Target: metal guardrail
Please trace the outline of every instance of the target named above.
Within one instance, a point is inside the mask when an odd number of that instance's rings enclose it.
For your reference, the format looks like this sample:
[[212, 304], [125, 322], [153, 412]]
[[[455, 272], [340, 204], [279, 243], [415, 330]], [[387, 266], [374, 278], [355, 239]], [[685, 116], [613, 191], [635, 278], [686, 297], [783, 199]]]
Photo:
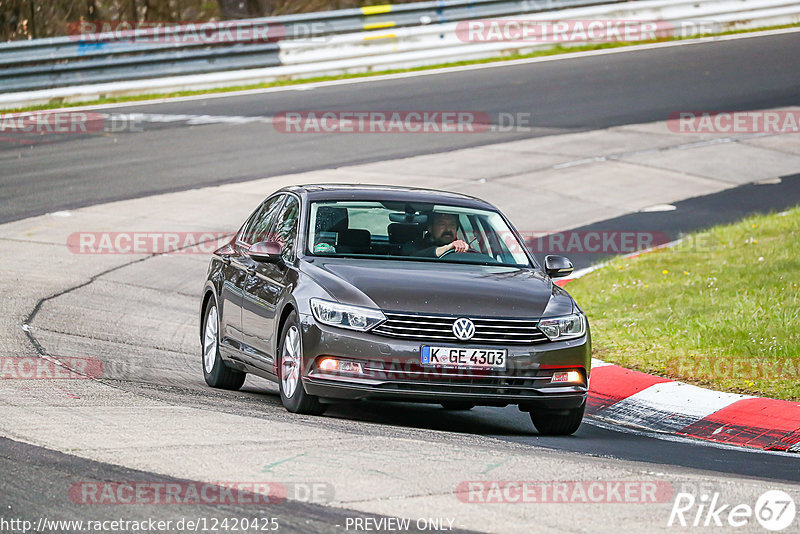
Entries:
[[127, 32], [68, 36], [0, 44], [0, 91], [9, 92], [71, 86], [75, 85], [277, 66], [281, 64], [278, 41], [291, 40], [300, 36], [320, 40], [332, 35], [386, 28], [419, 26], [480, 18], [521, 14], [619, 2], [625, 0], [451, 0], [395, 5], [389, 5], [218, 23], [178, 26], [170, 28], [132, 30]]
[[[89, 100], [106, 95], [144, 94], [262, 83], [273, 80], [417, 66], [517, 53], [550, 47], [553, 43], [507, 40], [488, 42], [468, 42], [458, 35], [459, 21], [513, 17], [514, 21], [559, 20], [614, 20], [689, 23], [673, 34], [683, 36], [800, 22], [800, 3], [795, 0], [453, 0], [372, 7], [220, 23], [201, 39], [186, 38], [199, 30], [195, 25], [159, 29], [161, 39], [153, 42], [151, 30], [137, 30], [118, 35], [73, 36], [0, 44], [0, 108], [44, 104], [54, 99], [69, 101]], [[232, 39], [224, 31], [232, 25], [243, 31]]]
[[[375, 69], [393, 66], [402, 67], [439, 63], [453, 59], [475, 59], [514, 53], [524, 53], [551, 47], [555, 44], [570, 46], [584, 44], [592, 41], [560, 41], [557, 36], [547, 34], [554, 26], [541, 25], [542, 33], [533, 39], [508, 40], [504, 39], [472, 42], [464, 39], [464, 31], [457, 22], [434, 25], [418, 26], [371, 32], [334, 35], [324, 44], [307, 41], [281, 41], [281, 65], [294, 67], [297, 73], [307, 75], [310, 70], [327, 74], [356, 71], [359, 67]], [[800, 21], [800, 3], [793, 0], [648, 0], [576, 7], [559, 11], [555, 16], [550, 12], [538, 12], [513, 16], [513, 22], [578, 21], [597, 21], [612, 20], [636, 23], [658, 22], [660, 26], [654, 37], [682, 37]], [[501, 22], [502, 18], [490, 21]]]

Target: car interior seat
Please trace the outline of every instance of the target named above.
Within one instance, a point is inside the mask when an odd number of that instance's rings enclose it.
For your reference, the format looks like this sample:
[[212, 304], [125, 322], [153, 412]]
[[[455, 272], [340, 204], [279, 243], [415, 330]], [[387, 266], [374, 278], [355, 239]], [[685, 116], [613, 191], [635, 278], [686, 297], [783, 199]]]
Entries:
[[370, 254], [371, 234], [368, 230], [362, 229], [348, 229], [343, 231], [339, 232], [338, 239], [338, 243], [335, 250], [340, 253], [363, 254]]
[[422, 225], [410, 223], [392, 223], [388, 225], [387, 230], [390, 244], [392, 248], [391, 254], [396, 255], [401, 255], [402, 251], [403, 245], [417, 240], [421, 238], [423, 234], [423, 230]]

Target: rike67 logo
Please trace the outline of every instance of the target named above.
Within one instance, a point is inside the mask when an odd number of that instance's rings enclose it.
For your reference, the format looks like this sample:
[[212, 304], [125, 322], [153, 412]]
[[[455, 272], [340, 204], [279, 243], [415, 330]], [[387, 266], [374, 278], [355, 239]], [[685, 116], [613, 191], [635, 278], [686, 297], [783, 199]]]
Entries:
[[753, 526], [755, 520], [762, 528], [775, 532], [783, 531], [794, 525], [796, 514], [796, 506], [792, 497], [782, 490], [769, 490], [758, 497], [753, 505], [746, 503], [730, 503], [723, 501], [719, 492], [702, 492], [698, 498], [695, 493], [681, 492], [676, 494], [668, 522], [668, 526], [689, 527], [695, 529], [699, 527], [722, 527], [726, 529]]

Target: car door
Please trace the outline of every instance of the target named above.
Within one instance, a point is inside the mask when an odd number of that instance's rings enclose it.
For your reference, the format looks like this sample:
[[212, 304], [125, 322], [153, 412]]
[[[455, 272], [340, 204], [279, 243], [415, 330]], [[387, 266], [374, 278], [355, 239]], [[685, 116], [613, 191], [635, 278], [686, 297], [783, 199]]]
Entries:
[[241, 310], [244, 284], [247, 280], [247, 273], [244, 267], [247, 247], [243, 245], [243, 237], [249, 233], [264, 209], [266, 202], [264, 202], [253, 212], [240, 229], [233, 241], [216, 252], [222, 262], [221, 271], [221, 277], [222, 283], [219, 289], [220, 325], [220, 344], [222, 349], [233, 349], [233, 357], [237, 357], [236, 353], [242, 346]]
[[293, 272], [289, 267], [295, 259], [295, 244], [297, 236], [300, 210], [299, 200], [294, 195], [287, 195], [286, 200], [268, 233], [254, 238], [260, 241], [276, 241], [282, 245], [283, 263], [252, 262], [245, 288], [242, 312], [242, 323], [245, 342], [252, 349], [254, 354], [267, 369], [271, 371], [275, 356], [272, 347], [277, 326], [277, 306], [290, 287], [289, 275]]
[[226, 264], [225, 271], [225, 277], [221, 293], [222, 308], [221, 323], [222, 338], [225, 346], [235, 349], [233, 357], [251, 363], [252, 358], [247, 357], [247, 348], [242, 327], [242, 310], [244, 298], [245, 287], [248, 281], [248, 271], [252, 263], [248, 254], [249, 247], [252, 242], [252, 236], [260, 233], [261, 229], [272, 224], [275, 216], [283, 201], [283, 194], [267, 199], [251, 216], [243, 226], [233, 243], [224, 251], [230, 253], [222, 256], [223, 260]]

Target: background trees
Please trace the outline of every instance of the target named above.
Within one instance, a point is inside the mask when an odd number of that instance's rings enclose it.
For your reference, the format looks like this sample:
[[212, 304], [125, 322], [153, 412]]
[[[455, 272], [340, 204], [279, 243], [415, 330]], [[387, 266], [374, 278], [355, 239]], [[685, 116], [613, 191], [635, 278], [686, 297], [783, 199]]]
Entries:
[[[39, 38], [65, 35], [80, 22], [117, 21], [171, 23], [237, 19], [355, 7], [389, 2], [382, 0], [0, 0], [0, 41]], [[406, 3], [414, 0], [395, 0], [391, 3]]]

